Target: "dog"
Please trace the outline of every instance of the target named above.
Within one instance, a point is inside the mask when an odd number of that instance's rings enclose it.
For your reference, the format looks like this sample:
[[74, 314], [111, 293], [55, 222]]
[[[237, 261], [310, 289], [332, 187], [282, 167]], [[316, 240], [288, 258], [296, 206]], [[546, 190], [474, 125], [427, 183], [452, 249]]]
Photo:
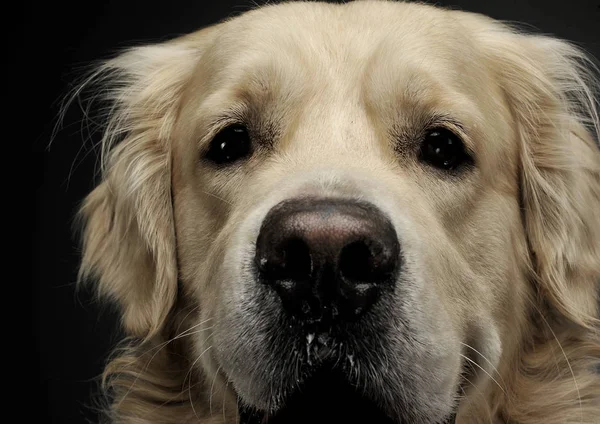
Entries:
[[234, 18], [166, 42], [134, 47], [102, 63], [76, 91], [91, 87], [109, 103], [102, 143], [102, 180], [81, 205], [82, 246], [81, 281], [91, 281], [100, 298], [117, 304], [127, 338], [107, 363], [103, 379], [108, 423], [354, 423], [599, 423], [600, 411], [600, 151], [598, 147], [597, 74], [592, 61], [577, 47], [552, 37], [528, 34], [482, 15], [413, 3], [362, 1], [343, 4], [296, 2], [259, 7]]

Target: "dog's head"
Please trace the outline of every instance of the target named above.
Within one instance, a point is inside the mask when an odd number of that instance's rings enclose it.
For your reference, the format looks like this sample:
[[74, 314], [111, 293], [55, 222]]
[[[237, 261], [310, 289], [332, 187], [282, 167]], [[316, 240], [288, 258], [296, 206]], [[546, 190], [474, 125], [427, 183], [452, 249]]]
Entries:
[[[371, 413], [393, 422], [442, 423], [458, 409], [459, 417], [477, 416], [482, 401], [493, 414], [512, 414], [525, 422], [529, 413], [514, 405], [527, 383], [586, 418], [592, 416], [598, 382], [589, 376], [599, 343], [594, 333], [600, 265], [600, 155], [592, 135], [598, 117], [583, 54], [566, 43], [542, 36], [524, 35], [481, 16], [414, 4], [362, 2], [342, 5], [298, 3], [261, 8], [189, 36], [158, 45], [135, 48], [110, 61], [100, 70], [114, 104], [105, 137], [106, 159], [102, 183], [90, 195], [81, 210], [85, 219], [83, 273], [96, 275], [100, 292], [119, 302], [126, 332], [144, 341], [187, 336], [187, 366], [196, 383], [194, 404], [206, 416], [221, 415], [221, 402], [234, 402], [278, 419], [293, 405], [312, 407], [297, 399], [345, 396], [374, 405]], [[549, 341], [567, 326], [572, 333], [573, 351]], [[544, 387], [535, 370], [549, 363], [557, 373], [546, 376], [561, 388]], [[553, 414], [552, 405], [533, 413], [538, 417]], [[586, 345], [587, 352], [579, 362], [574, 352]], [[187, 334], [172, 330], [185, 321]]]

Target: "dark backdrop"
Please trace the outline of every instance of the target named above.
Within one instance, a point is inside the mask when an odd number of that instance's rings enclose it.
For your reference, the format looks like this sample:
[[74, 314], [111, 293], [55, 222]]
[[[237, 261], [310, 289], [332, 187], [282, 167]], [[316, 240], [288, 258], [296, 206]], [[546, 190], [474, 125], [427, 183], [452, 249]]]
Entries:
[[[90, 293], [74, 291], [78, 256], [77, 242], [71, 230], [75, 208], [93, 185], [96, 156], [90, 148], [82, 148], [85, 135], [80, 128], [82, 113], [74, 106], [67, 114], [64, 127], [57, 134], [51, 148], [47, 149], [58, 110], [57, 101], [91, 61], [107, 57], [120, 48], [143, 42], [158, 41], [208, 25], [251, 8], [251, 0], [155, 0], [75, 1], [27, 3], [24, 26], [8, 44], [18, 39], [16, 65], [8, 67], [23, 83], [18, 86], [17, 114], [27, 119], [19, 125], [20, 139], [25, 135], [34, 145], [31, 151], [35, 216], [32, 232], [33, 245], [32, 288], [33, 312], [33, 335], [39, 384], [35, 385], [34, 398], [27, 402], [38, 417], [31, 417], [31, 422], [70, 424], [94, 421], [94, 413], [88, 408], [90, 396], [97, 387], [96, 379], [108, 352], [119, 339], [114, 313], [93, 303]], [[526, 23], [540, 31], [574, 41], [600, 58], [600, 0], [557, 1], [545, 0], [449, 0], [434, 3], [487, 14], [495, 18]], [[11, 122], [4, 122], [7, 127], [16, 126]]]

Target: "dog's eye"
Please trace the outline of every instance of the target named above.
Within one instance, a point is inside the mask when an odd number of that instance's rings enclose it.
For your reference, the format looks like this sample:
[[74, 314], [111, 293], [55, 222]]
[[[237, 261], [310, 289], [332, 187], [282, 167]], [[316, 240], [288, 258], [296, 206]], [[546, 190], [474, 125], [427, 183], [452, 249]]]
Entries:
[[230, 163], [247, 156], [251, 153], [251, 140], [247, 128], [240, 124], [236, 124], [226, 127], [218, 132], [211, 142], [208, 152], [206, 154], [206, 158], [216, 164], [225, 164]]
[[435, 128], [428, 131], [422, 142], [420, 150], [420, 159], [428, 163], [433, 166], [441, 169], [450, 170], [454, 169], [465, 163], [472, 160], [466, 151], [463, 143], [459, 137], [450, 130], [443, 128]]

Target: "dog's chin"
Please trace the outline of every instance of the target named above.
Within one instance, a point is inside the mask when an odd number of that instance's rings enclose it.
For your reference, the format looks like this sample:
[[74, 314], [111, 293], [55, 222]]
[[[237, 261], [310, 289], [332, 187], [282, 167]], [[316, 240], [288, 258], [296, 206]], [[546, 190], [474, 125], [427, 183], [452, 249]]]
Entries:
[[[326, 424], [337, 422], [347, 424], [400, 424], [411, 423], [411, 419], [393, 418], [388, 415], [377, 401], [378, 396], [373, 393], [368, 393], [352, 384], [341, 370], [323, 365], [307, 381], [297, 388], [282, 402], [280, 407], [273, 411], [264, 411], [245, 405], [243, 401], [239, 401], [240, 424]], [[449, 424], [454, 423], [454, 417], [450, 417], [442, 423]]]
[[324, 423], [341, 422], [347, 424], [355, 423], [390, 424], [400, 424], [388, 417], [373, 398], [350, 383], [342, 371], [324, 365], [318, 370], [304, 383], [298, 387], [281, 403], [281, 407], [273, 411], [263, 411], [247, 406], [240, 402], [240, 424], [267, 424]]

